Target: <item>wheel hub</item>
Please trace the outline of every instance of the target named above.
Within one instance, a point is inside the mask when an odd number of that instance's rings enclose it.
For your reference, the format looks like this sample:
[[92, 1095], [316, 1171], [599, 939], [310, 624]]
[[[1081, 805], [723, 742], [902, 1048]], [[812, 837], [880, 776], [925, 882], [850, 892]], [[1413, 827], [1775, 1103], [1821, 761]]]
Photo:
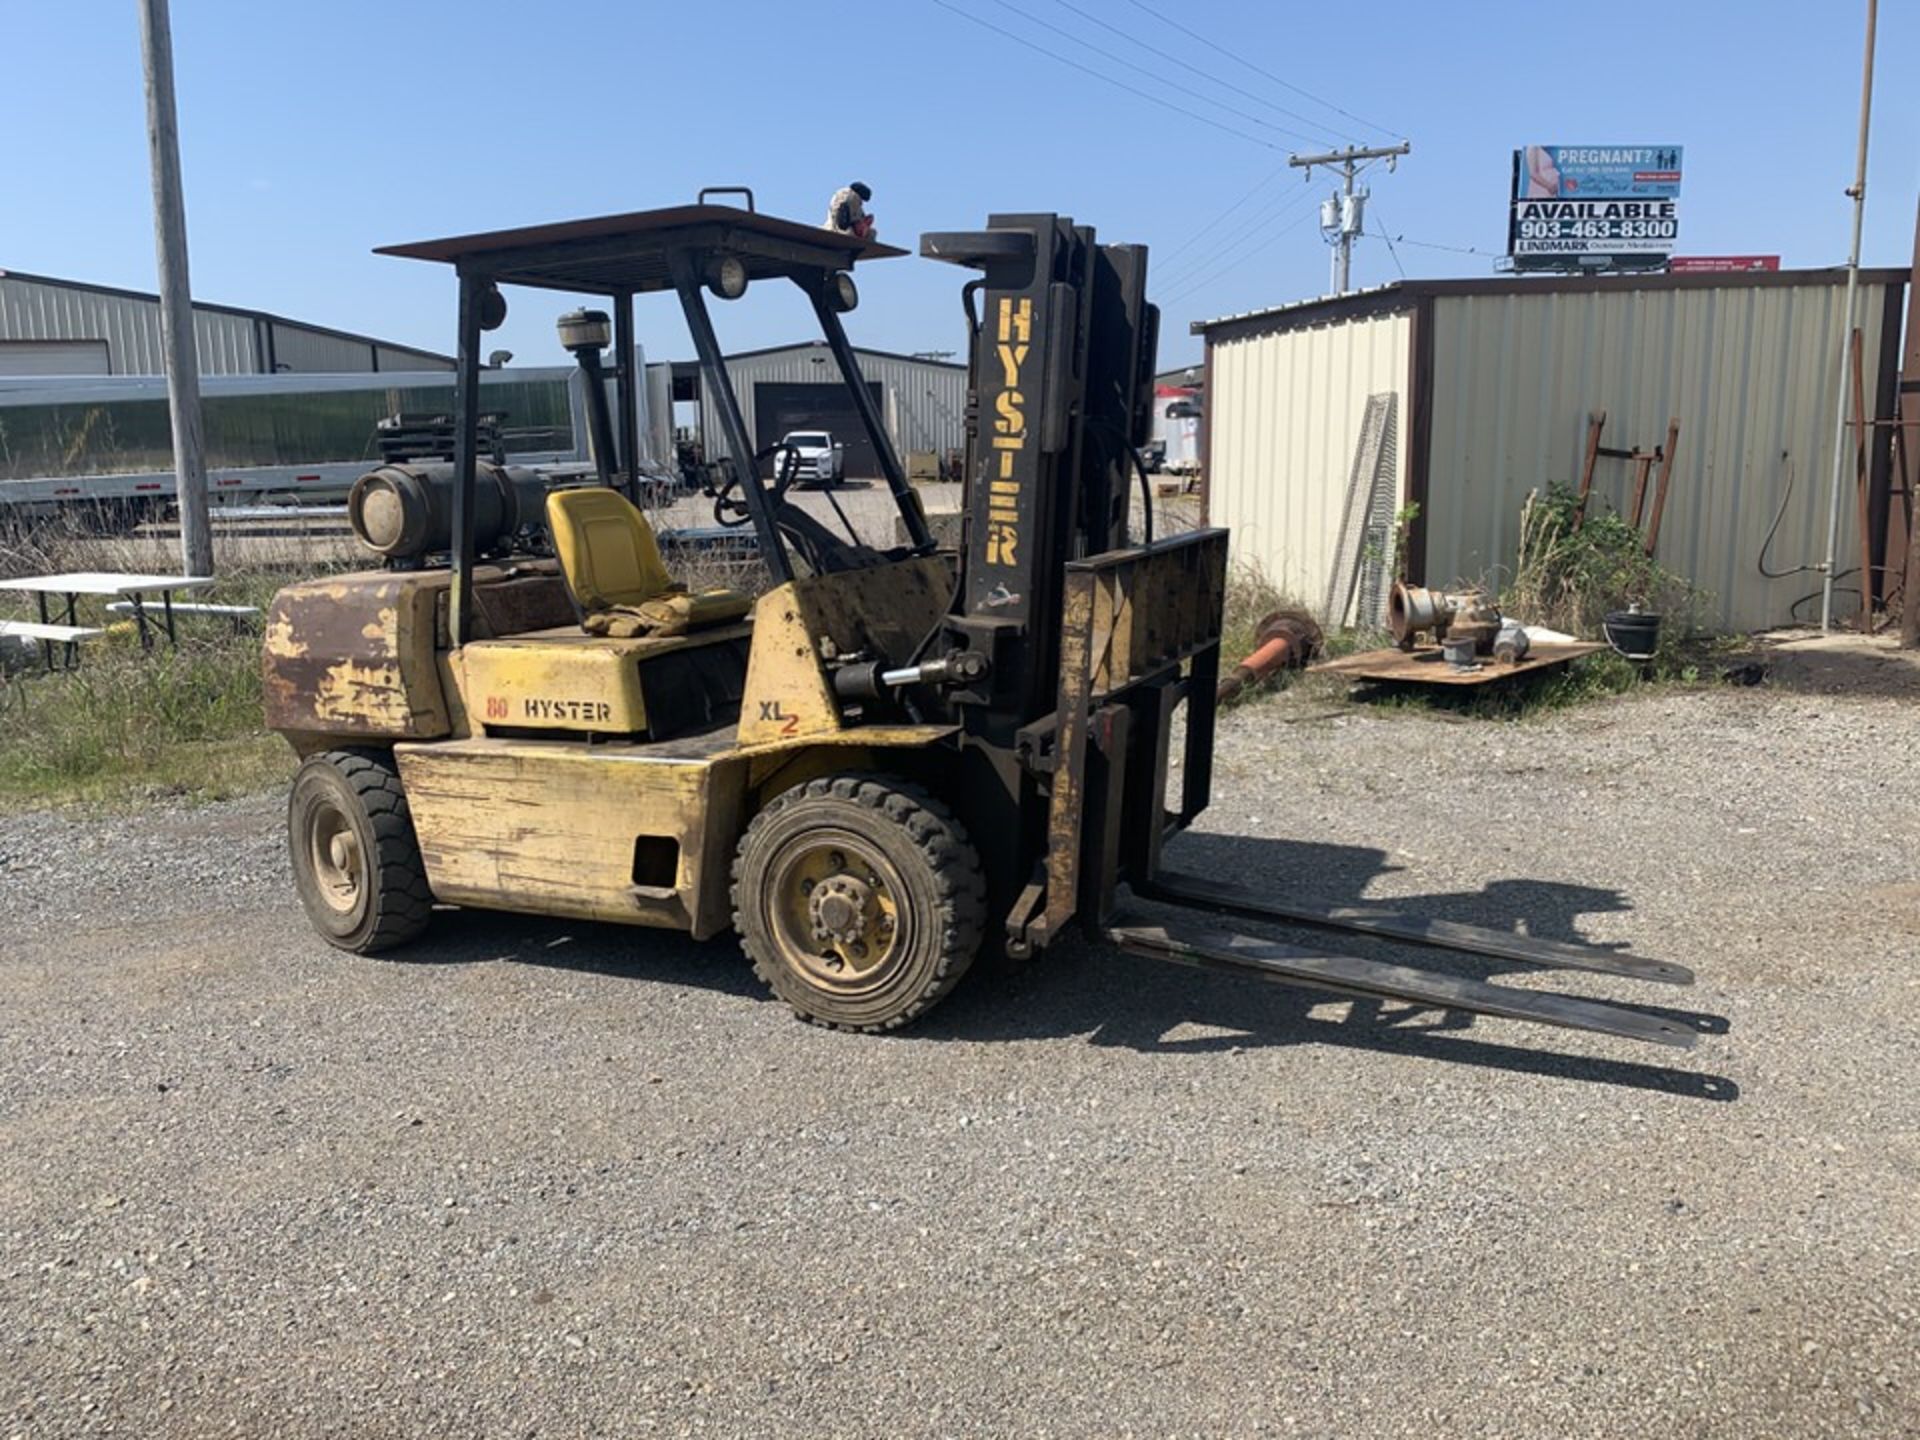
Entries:
[[771, 897], [784, 947], [799, 969], [817, 983], [833, 988], [863, 985], [890, 959], [900, 938], [896, 876], [886, 862], [857, 837], [838, 835], [795, 847], [780, 870]]
[[808, 908], [814, 936], [820, 940], [852, 945], [862, 941], [873, 911], [874, 892], [864, 881], [843, 872], [830, 877], [815, 886], [809, 898]]
[[343, 913], [351, 911], [357, 903], [361, 886], [362, 853], [349, 819], [337, 809], [327, 805], [317, 809], [310, 821], [310, 843], [311, 867], [318, 882], [321, 897], [330, 907]]

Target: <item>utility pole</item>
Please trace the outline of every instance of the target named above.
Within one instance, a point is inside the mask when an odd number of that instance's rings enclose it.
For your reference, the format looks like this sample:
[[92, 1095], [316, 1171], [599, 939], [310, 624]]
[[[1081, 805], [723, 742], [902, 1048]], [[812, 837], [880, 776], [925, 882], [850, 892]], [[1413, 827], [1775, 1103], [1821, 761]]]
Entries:
[[1920, 648], [1920, 211], [1917, 211], [1912, 269], [1908, 286], [1908, 304], [1903, 357], [1896, 402], [1900, 423], [1895, 438], [1901, 460], [1900, 479], [1904, 494], [1904, 511], [1907, 527], [1907, 546], [1903, 576], [1903, 610], [1900, 645], [1909, 649]]
[[213, 574], [197, 353], [190, 293], [186, 231], [179, 156], [168, 0], [139, 0], [160, 296], [163, 364], [167, 375], [183, 562], [187, 575], [206, 576]]
[[1341, 150], [1309, 155], [1292, 155], [1288, 161], [1291, 166], [1305, 169], [1309, 180], [1314, 165], [1335, 169], [1343, 178], [1343, 187], [1330, 196], [1322, 208], [1322, 231], [1334, 246], [1331, 277], [1331, 293], [1336, 296], [1346, 293], [1350, 286], [1351, 249], [1353, 238], [1364, 230], [1364, 204], [1368, 192], [1355, 190], [1355, 179], [1363, 162], [1384, 158], [1392, 170], [1400, 156], [1410, 153], [1410, 141], [1385, 147], [1350, 146]]
[[[1863, 71], [1855, 181], [1845, 193], [1853, 200], [1852, 234], [1837, 364], [1835, 447], [1829, 499], [1829, 520], [1822, 589], [1821, 630], [1827, 634], [1831, 627], [1842, 484], [1846, 469], [1846, 442], [1849, 426], [1849, 366], [1851, 335], [1856, 322], [1856, 304], [1864, 212], [1878, 0], [1867, 0]], [[1863, 616], [1870, 616], [1873, 577], [1870, 573], [1860, 576]]]

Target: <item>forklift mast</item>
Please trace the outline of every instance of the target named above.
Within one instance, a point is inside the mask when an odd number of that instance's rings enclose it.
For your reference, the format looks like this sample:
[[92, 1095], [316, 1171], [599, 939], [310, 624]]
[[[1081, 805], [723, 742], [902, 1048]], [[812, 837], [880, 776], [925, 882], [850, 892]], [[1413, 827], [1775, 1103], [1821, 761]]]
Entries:
[[963, 585], [950, 628], [967, 646], [989, 654], [995, 681], [989, 707], [1003, 727], [1027, 724], [1053, 705], [1067, 562], [1127, 546], [1130, 481], [1136, 448], [1148, 438], [1158, 311], [1145, 302], [1146, 247], [1096, 244], [1094, 229], [1051, 214], [990, 215], [986, 230], [923, 234], [920, 254], [980, 271], [962, 292], [970, 332], [968, 427], [965, 464]]
[[[1113, 910], [1116, 887], [1150, 880], [1164, 835], [1191, 822], [1208, 800], [1226, 534], [1206, 529], [1155, 543], [1149, 502], [1137, 535], [1129, 532], [1131, 480], [1149, 430], [1158, 315], [1146, 301], [1147, 250], [1143, 246], [1098, 244], [1093, 229], [1052, 214], [990, 215], [985, 230], [922, 235], [921, 254], [979, 271], [964, 288], [970, 371], [961, 576], [946, 628], [953, 643], [988, 657], [986, 680], [950, 696], [963, 748], [992, 775], [1002, 820], [973, 816], [1005, 840], [986, 855], [991, 891], [1013, 897], [1004, 919], [1010, 953], [1028, 953], [1051, 942], [1071, 919], [1097, 928]], [[1184, 728], [1180, 796], [1168, 807], [1169, 744]]]

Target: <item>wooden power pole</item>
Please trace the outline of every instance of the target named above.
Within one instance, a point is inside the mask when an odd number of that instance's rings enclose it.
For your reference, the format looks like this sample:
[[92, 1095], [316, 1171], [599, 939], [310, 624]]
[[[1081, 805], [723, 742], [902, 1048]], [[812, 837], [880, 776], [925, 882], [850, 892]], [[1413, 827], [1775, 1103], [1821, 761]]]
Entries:
[[1908, 301], [1903, 356], [1895, 406], [1901, 424], [1894, 438], [1900, 460], [1900, 482], [1904, 490], [1903, 507], [1907, 525], [1907, 545], [1903, 579], [1903, 609], [1900, 640], [1903, 648], [1920, 648], [1920, 210], [1917, 210], [1912, 270], [1908, 282]]
[[183, 561], [186, 573], [199, 577], [213, 574], [197, 352], [191, 301], [185, 217], [179, 156], [168, 0], [138, 0], [141, 18], [143, 63], [147, 104], [160, 300], [163, 362], [167, 377]]
[[1365, 191], [1356, 192], [1354, 183], [1360, 167], [1367, 161], [1385, 158], [1391, 169], [1398, 157], [1410, 153], [1410, 142], [1395, 145], [1379, 147], [1350, 146], [1341, 150], [1309, 155], [1292, 155], [1289, 160], [1289, 166], [1304, 169], [1309, 180], [1314, 166], [1332, 169], [1343, 178], [1343, 188], [1336, 192], [1323, 210], [1323, 228], [1334, 247], [1331, 264], [1330, 294], [1338, 298], [1350, 289], [1352, 241], [1364, 231], [1364, 202], [1368, 197]]

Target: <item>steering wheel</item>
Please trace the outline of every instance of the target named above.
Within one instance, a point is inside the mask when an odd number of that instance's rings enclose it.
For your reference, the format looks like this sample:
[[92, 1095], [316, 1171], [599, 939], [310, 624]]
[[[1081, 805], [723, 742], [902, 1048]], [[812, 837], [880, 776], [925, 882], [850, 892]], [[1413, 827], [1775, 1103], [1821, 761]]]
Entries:
[[[744, 479], [730, 457], [724, 462], [729, 474], [728, 482], [716, 491], [709, 486], [707, 493], [713, 496], [715, 521], [721, 526], [737, 528], [751, 522], [751, 510], [743, 500], [732, 497]], [[777, 442], [752, 455], [750, 469], [754, 483], [758, 483], [758, 471], [760, 464], [778, 452], [786, 452], [772, 487], [772, 497], [777, 502], [783, 499], [797, 474], [800, 454], [796, 448], [783, 442]]]

